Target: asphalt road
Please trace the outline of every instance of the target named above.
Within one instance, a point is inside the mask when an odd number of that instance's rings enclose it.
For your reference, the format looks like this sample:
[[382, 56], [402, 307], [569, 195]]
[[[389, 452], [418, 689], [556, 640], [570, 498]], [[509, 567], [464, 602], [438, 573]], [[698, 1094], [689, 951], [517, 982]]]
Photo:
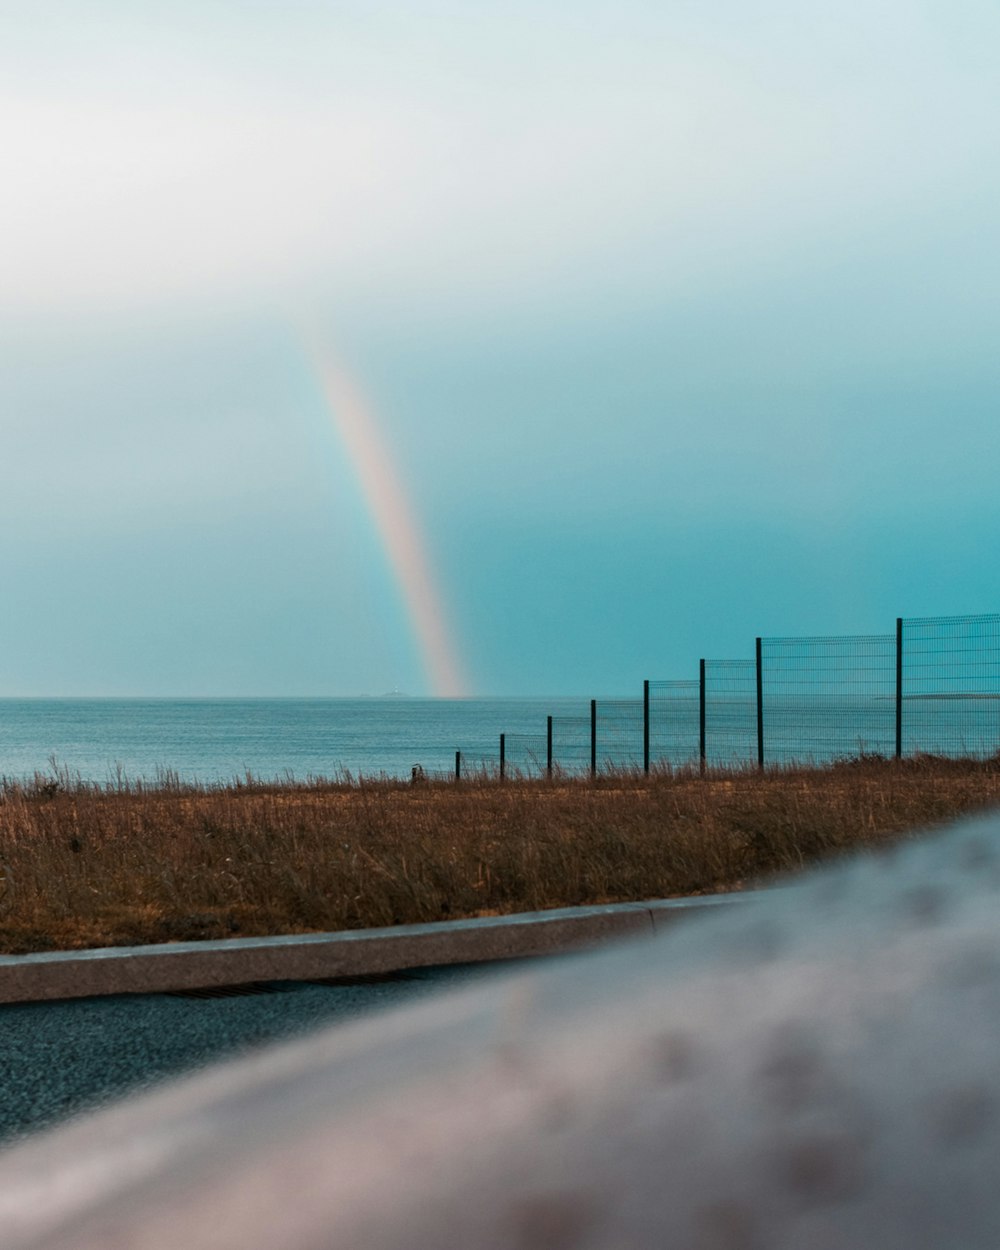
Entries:
[[380, 979], [324, 984], [283, 981], [237, 991], [172, 994], [123, 995], [52, 1002], [0, 1005], [0, 1147], [10, 1145], [37, 1130], [140, 1089], [235, 1054], [337, 1022], [345, 1022], [459, 984], [496, 975], [507, 963], [418, 969]]

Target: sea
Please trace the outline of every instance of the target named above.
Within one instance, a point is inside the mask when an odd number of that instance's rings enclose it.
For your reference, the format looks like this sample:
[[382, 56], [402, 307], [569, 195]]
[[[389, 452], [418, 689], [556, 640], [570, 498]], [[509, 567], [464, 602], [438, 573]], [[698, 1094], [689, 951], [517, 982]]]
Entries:
[[[547, 765], [547, 718], [551, 716], [554, 763], [568, 772], [588, 772], [591, 759], [591, 702], [584, 698], [485, 698], [447, 699], [388, 696], [350, 699], [0, 699], [0, 778], [12, 781], [51, 779], [116, 787], [128, 783], [188, 782], [213, 786], [248, 780], [307, 782], [316, 779], [455, 777], [457, 764], [463, 776], [497, 772], [503, 734], [506, 768], [512, 773], [537, 774]], [[895, 703], [885, 697], [853, 702], [828, 698], [764, 700], [765, 762], [819, 764], [867, 754], [893, 755], [895, 748]], [[1000, 748], [1000, 696], [969, 695], [903, 700], [903, 754], [994, 755]], [[757, 761], [756, 705], [752, 697], [710, 702], [706, 717], [706, 759], [710, 765], [753, 767]], [[649, 753], [654, 764], [697, 765], [699, 749], [699, 699], [684, 688], [676, 698], [652, 700]], [[642, 699], [597, 700], [597, 767], [640, 768], [644, 757]]]
[[545, 736], [547, 714], [582, 716], [590, 709], [586, 699], [498, 698], [444, 699], [390, 696], [370, 698], [162, 699], [0, 699], [0, 776], [14, 781], [56, 775], [101, 785], [132, 781], [154, 782], [166, 777], [212, 785], [247, 779], [308, 781], [313, 778], [380, 776], [410, 778], [415, 767], [428, 775], [454, 775], [457, 750], [468, 770], [498, 766], [500, 733]]

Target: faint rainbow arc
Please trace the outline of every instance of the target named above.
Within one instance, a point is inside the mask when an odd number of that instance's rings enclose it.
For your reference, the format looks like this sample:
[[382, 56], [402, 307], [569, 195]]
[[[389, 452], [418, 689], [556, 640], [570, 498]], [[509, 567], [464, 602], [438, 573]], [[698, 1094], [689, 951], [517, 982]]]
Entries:
[[329, 348], [318, 343], [313, 336], [305, 336], [306, 350], [314, 369], [332, 422], [347, 453], [404, 604], [433, 694], [440, 697], [465, 697], [467, 686], [453, 641], [442, 597], [438, 590], [423, 534], [383, 437], [373, 407], [356, 380]]

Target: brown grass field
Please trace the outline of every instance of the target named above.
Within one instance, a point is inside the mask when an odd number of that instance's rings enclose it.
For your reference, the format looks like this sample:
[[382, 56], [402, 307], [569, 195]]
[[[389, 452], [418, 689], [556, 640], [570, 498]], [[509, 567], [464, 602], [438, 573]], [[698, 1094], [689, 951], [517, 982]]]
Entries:
[[626, 774], [576, 779], [401, 783], [383, 779], [274, 785], [248, 779], [215, 788], [187, 786], [166, 775], [153, 786], [120, 780], [110, 787], [89, 786], [57, 773], [28, 783], [0, 782], [0, 951], [9, 952], [348, 929], [589, 904], [733, 891], [845, 852], [872, 852], [1000, 800], [999, 756], [983, 761], [920, 757], [899, 762], [864, 758], [823, 768], [741, 772]]

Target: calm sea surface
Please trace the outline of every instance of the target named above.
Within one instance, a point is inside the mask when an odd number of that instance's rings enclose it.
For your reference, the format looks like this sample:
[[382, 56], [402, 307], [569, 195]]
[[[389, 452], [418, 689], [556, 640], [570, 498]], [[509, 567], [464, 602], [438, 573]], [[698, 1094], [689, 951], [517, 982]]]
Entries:
[[467, 699], [374, 698], [370, 699], [307, 699], [147, 700], [142, 699], [0, 700], [0, 776], [19, 779], [52, 772], [52, 762], [87, 781], [103, 784], [118, 778], [155, 780], [161, 770], [171, 770], [185, 780], [215, 783], [251, 774], [261, 778], [332, 776], [344, 772], [408, 777], [417, 763], [428, 772], [453, 772], [457, 749], [470, 767], [479, 759], [496, 764], [500, 732], [544, 734], [547, 714], [584, 715], [590, 706], [585, 699]]
[[[546, 717], [552, 714], [554, 762], [571, 771], [587, 771], [590, 763], [590, 704], [588, 699], [387, 699], [77, 700], [0, 700], [0, 777], [26, 779], [59, 771], [101, 785], [125, 779], [153, 781], [167, 772], [189, 782], [220, 783], [251, 775], [263, 779], [385, 775], [408, 778], [417, 764], [429, 775], [454, 775], [455, 751], [461, 751], [463, 771], [498, 768], [500, 733], [505, 734], [509, 770], [536, 774], [546, 765]], [[765, 762], [827, 762], [865, 752], [893, 755], [895, 747], [895, 702], [885, 697], [853, 702], [819, 697], [810, 699], [766, 699], [764, 704]], [[1000, 748], [1000, 697], [965, 697], [906, 700], [903, 705], [903, 752], [922, 752], [991, 755]], [[743, 694], [709, 702], [706, 720], [706, 753], [711, 765], [743, 765], [757, 762], [756, 707], [753, 697]], [[696, 763], [699, 737], [698, 699], [686, 689], [651, 703], [650, 757], [677, 765]], [[599, 766], [639, 767], [643, 761], [642, 700], [598, 700], [597, 747]]]

